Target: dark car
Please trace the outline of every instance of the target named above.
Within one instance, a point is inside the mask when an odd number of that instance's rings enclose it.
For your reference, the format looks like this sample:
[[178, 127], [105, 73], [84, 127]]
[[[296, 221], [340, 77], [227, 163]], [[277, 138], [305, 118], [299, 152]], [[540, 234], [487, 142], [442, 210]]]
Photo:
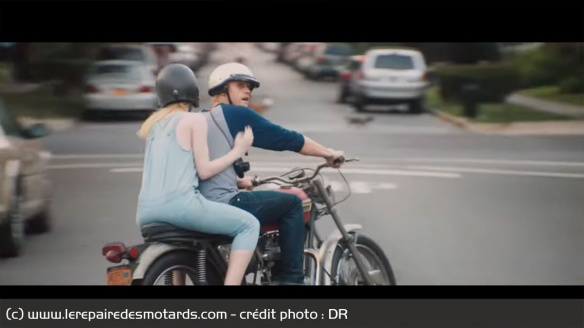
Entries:
[[351, 96], [350, 89], [350, 82], [354, 72], [360, 69], [362, 63], [364, 59], [364, 55], [358, 55], [350, 57], [350, 58], [346, 65], [341, 68], [339, 72], [339, 92], [338, 103], [346, 103], [348, 98]]
[[317, 47], [312, 54], [311, 62], [306, 71], [309, 78], [314, 79], [318, 79], [322, 77], [330, 77], [337, 78], [339, 75], [339, 71], [342, 66], [345, 65], [351, 56], [355, 55], [355, 49], [350, 44], [344, 43], [326, 43]]

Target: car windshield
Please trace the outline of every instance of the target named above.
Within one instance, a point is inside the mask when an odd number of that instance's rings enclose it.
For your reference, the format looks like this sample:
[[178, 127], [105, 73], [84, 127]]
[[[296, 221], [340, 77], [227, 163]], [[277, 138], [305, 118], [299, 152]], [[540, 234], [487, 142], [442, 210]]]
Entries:
[[111, 64], [98, 64], [93, 66], [89, 72], [89, 75], [93, 76], [112, 75], [121, 75], [132, 78], [136, 79], [141, 76], [141, 71], [138, 65]]
[[413, 59], [411, 56], [398, 54], [385, 54], [383, 55], [378, 55], [375, 60], [374, 68], [381, 69], [407, 70], [414, 69], [415, 67]]
[[112, 47], [111, 47], [101, 49], [101, 51], [96, 59], [101, 61], [106, 60], [113, 60], [117, 59], [122, 60], [146, 61], [145, 54], [141, 49], [137, 48]]
[[353, 54], [353, 49], [351, 46], [343, 44], [330, 44], [332, 45], [327, 45], [327, 46], [324, 53], [327, 55], [332, 55], [349, 56]]

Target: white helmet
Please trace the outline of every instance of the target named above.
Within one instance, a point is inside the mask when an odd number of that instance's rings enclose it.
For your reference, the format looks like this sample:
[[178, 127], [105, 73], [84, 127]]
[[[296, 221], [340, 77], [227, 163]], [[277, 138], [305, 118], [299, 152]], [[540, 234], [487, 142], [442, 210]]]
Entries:
[[227, 87], [227, 83], [231, 81], [241, 81], [249, 83], [252, 89], [259, 88], [260, 83], [253, 75], [252, 71], [246, 66], [240, 63], [232, 62], [233, 63], [228, 63], [218, 66], [210, 75], [208, 86], [208, 95], [213, 96], [225, 92]]

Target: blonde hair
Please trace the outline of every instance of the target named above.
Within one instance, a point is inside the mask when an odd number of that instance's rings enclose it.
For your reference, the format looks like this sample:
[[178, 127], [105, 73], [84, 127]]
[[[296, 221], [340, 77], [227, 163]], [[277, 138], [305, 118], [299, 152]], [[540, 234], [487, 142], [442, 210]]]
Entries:
[[151, 129], [154, 125], [156, 123], [164, 118], [168, 115], [173, 112], [182, 111], [187, 111], [190, 103], [182, 102], [178, 103], [172, 104], [157, 111], [151, 114], [144, 122], [140, 128], [137, 132], [137, 135], [141, 138], [147, 138], [149, 134]]

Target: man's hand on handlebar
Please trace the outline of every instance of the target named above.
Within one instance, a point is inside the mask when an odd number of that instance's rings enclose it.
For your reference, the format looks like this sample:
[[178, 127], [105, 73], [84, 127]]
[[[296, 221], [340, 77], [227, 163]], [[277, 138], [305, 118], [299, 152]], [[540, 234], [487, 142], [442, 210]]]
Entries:
[[246, 177], [242, 178], [237, 178], [237, 185], [239, 189], [241, 189], [252, 190], [254, 186], [253, 182], [253, 178], [249, 177]]
[[286, 184], [295, 185], [309, 181], [315, 178], [319, 174], [320, 170], [326, 167], [333, 167], [338, 168], [343, 164], [347, 162], [360, 161], [356, 158], [347, 159], [343, 156], [340, 156], [335, 159], [332, 159], [333, 165], [329, 165], [328, 162], [320, 165], [315, 170], [309, 169], [315, 172], [311, 175], [307, 177], [304, 173], [296, 175], [293, 177], [284, 178], [284, 176], [297, 171], [300, 169], [295, 169], [291, 172], [288, 173], [281, 176], [277, 176], [269, 177], [262, 179], [257, 176], [253, 177], [252, 184], [254, 186], [258, 186], [265, 183], [278, 181]]
[[339, 168], [344, 162], [343, 160], [339, 161], [340, 158], [344, 156], [344, 152], [332, 149], [329, 150], [333, 153], [332, 154], [331, 156], [325, 158], [328, 166], [331, 167], [335, 168]]

